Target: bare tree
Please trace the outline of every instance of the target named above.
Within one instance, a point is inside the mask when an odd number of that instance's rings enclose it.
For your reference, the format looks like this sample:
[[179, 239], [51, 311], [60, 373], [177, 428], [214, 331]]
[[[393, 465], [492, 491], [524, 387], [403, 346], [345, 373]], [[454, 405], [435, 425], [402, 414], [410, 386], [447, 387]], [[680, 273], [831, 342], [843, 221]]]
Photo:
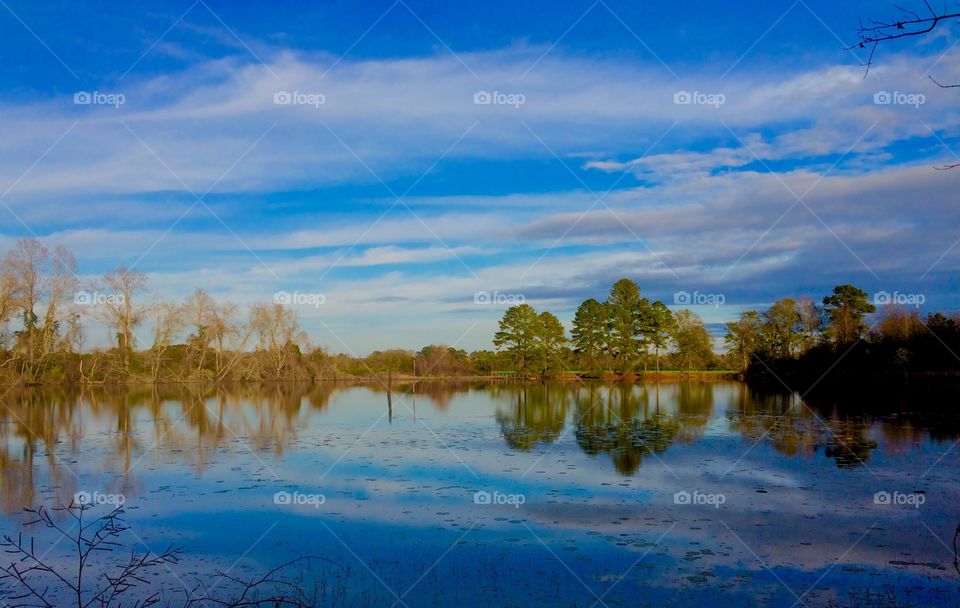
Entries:
[[8, 323], [17, 306], [14, 293], [12, 277], [5, 273], [0, 273], [0, 349], [6, 349], [8, 337]]
[[27, 381], [36, 381], [50, 357], [55, 354], [59, 346], [60, 312], [68, 297], [77, 287], [76, 262], [72, 254], [60, 245], [52, 251], [36, 239], [20, 239], [3, 259], [4, 272], [9, 283], [13, 300], [20, 311], [23, 328], [18, 334], [18, 347], [23, 355], [21, 370]]
[[234, 340], [234, 351], [242, 350], [246, 344], [249, 334], [244, 333], [243, 329], [237, 318], [238, 307], [232, 303], [226, 303], [214, 307], [210, 317], [210, 334], [216, 349], [216, 368], [218, 380], [224, 372], [223, 361], [227, 346]]
[[125, 370], [129, 368], [129, 356], [134, 348], [133, 332], [144, 320], [147, 310], [145, 305], [135, 303], [135, 298], [146, 289], [147, 277], [142, 273], [122, 266], [104, 275], [103, 282], [114, 292], [103, 299], [103, 318], [115, 331]]
[[153, 343], [150, 351], [151, 365], [151, 377], [154, 382], [158, 381], [166, 352], [172, 347], [177, 336], [183, 329], [185, 324], [181, 307], [174, 303], [163, 302], [153, 306], [154, 314]]
[[796, 305], [799, 318], [798, 328], [801, 334], [799, 346], [799, 353], [805, 352], [817, 344], [822, 335], [823, 329], [823, 312], [810, 297], [801, 297], [796, 300]]
[[268, 357], [270, 372], [276, 378], [282, 377], [289, 362], [290, 349], [306, 339], [306, 334], [301, 330], [295, 312], [280, 304], [256, 305], [250, 308], [250, 328], [257, 336], [257, 350]]
[[185, 301], [182, 309], [187, 321], [193, 328], [194, 332], [189, 339], [196, 354], [197, 363], [196, 368], [197, 374], [201, 371], [209, 348], [213, 338], [212, 326], [215, 322], [217, 305], [213, 298], [202, 288], [198, 288]]

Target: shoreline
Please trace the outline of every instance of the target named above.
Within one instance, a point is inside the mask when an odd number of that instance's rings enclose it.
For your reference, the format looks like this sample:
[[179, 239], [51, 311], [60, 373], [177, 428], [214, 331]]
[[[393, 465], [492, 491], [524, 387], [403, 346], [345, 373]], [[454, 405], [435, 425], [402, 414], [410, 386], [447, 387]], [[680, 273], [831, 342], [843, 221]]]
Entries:
[[607, 383], [628, 382], [643, 382], [653, 380], [694, 380], [698, 381], [719, 380], [742, 380], [742, 373], [731, 370], [694, 370], [689, 372], [676, 370], [664, 370], [657, 372], [622, 374], [607, 373], [599, 375], [576, 372], [549, 375], [517, 374], [421, 376], [390, 373], [355, 376], [351, 375], [301, 379], [271, 379], [257, 380], [233, 379], [211, 380], [207, 379], [185, 380], [166, 380], [154, 381], [133, 378], [118, 382], [70, 381], [23, 382], [0, 383], [0, 386], [31, 388], [57, 387], [130, 386], [198, 385], [209, 386], [239, 384], [255, 385], [260, 384], [359, 383], [379, 383], [388, 387], [394, 384], [409, 384], [421, 382], [597, 382]]
[[[198, 386], [318, 384], [330, 383], [379, 384], [388, 389], [395, 385], [406, 385], [427, 382], [436, 383], [451, 382], [505, 383], [584, 382], [611, 384], [618, 383], [641, 383], [665, 381], [740, 381], [753, 386], [790, 385], [791, 390], [804, 390], [812, 379], [806, 376], [787, 373], [781, 375], [782, 380], [768, 374], [747, 375], [733, 370], [663, 370], [656, 372], [622, 374], [606, 373], [601, 375], [576, 372], [549, 375], [521, 374], [486, 374], [417, 376], [387, 372], [382, 374], [342, 375], [327, 377], [295, 379], [229, 379], [213, 380], [207, 379], [165, 380], [155, 381], [135, 378], [113, 382], [76, 381], [16, 382], [0, 383], [2, 387], [40, 388], [150, 386]], [[856, 376], [842, 375], [835, 378], [822, 378], [820, 384], [834, 387], [836, 383], [863, 382], [899, 383], [916, 382], [960, 382], [960, 372], [930, 371], [905, 374], [877, 373]]]

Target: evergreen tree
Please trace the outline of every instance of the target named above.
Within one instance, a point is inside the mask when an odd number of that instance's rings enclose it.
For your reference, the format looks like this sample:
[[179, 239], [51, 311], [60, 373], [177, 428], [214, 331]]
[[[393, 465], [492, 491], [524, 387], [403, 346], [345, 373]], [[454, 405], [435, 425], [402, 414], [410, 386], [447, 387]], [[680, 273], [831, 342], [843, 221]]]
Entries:
[[618, 368], [623, 374], [632, 370], [641, 354], [645, 353], [644, 318], [650, 303], [645, 298], [641, 298], [639, 287], [631, 279], [620, 279], [613, 286], [607, 301], [609, 346], [618, 364]]
[[493, 342], [497, 349], [506, 351], [516, 367], [516, 371], [528, 371], [530, 367], [536, 360], [538, 347], [537, 340], [540, 333], [540, 319], [534, 309], [528, 303], [507, 308], [499, 324], [499, 328], [494, 337]]
[[564, 364], [562, 355], [566, 342], [565, 329], [557, 317], [549, 312], [541, 312], [538, 317], [538, 330], [537, 341], [538, 353], [541, 363], [540, 367], [542, 373], [562, 368]]
[[591, 298], [581, 303], [575, 314], [571, 335], [574, 348], [582, 363], [586, 364], [593, 372], [602, 370], [604, 357], [606, 352], [608, 340], [608, 331], [607, 322], [610, 315], [605, 304]]
[[866, 292], [852, 285], [836, 285], [832, 295], [825, 297], [823, 301], [825, 312], [829, 321], [828, 332], [837, 346], [844, 346], [858, 341], [867, 328], [863, 320], [865, 314], [876, 312], [876, 306], [870, 303]]

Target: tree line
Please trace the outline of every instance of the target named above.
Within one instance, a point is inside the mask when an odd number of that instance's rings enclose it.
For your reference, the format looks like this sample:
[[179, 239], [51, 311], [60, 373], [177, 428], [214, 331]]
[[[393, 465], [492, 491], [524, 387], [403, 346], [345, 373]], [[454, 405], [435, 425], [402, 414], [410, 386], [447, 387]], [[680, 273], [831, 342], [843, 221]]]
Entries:
[[506, 310], [493, 341], [515, 369], [549, 375], [568, 369], [587, 376], [611, 375], [624, 376], [667, 368], [684, 371], [721, 369], [738, 372], [751, 379], [772, 379], [786, 384], [804, 380], [808, 386], [828, 375], [842, 378], [846, 376], [935, 375], [960, 373], [960, 315], [932, 312], [922, 319], [918, 307], [889, 302], [880, 307], [870, 301], [869, 293], [851, 284], [838, 285], [819, 302], [807, 297], [777, 299], [768, 309], [743, 311], [736, 320], [725, 323], [724, 353], [713, 352], [711, 337], [702, 320], [689, 310], [672, 311], [662, 302], [642, 297], [638, 285], [630, 279], [621, 279], [614, 284], [605, 300], [587, 299], [576, 310], [569, 338], [565, 336], [563, 326], [551, 312], [539, 312], [525, 303]]
[[[325, 348], [312, 345], [292, 309], [279, 303], [254, 304], [244, 311], [234, 303], [219, 301], [201, 287], [180, 301], [161, 301], [150, 296], [146, 274], [122, 266], [91, 282], [81, 282], [73, 254], [64, 247], [49, 248], [37, 239], [21, 239], [1, 258], [0, 278], [0, 383], [96, 383], [309, 380], [396, 375], [418, 377], [560, 373], [581, 362], [589, 369], [600, 372], [612, 366], [625, 374], [647, 365], [646, 347], [656, 350], [655, 366], [661, 366], [660, 352], [671, 341], [676, 347], [666, 360], [672, 365], [689, 369], [715, 364], [708, 334], [701, 321], [689, 312], [673, 315], [662, 302], [648, 303], [631, 280], [618, 281], [606, 302], [586, 301], [578, 313], [572, 338], [568, 340], [561, 320], [549, 312], [537, 313], [528, 305], [509, 308], [493, 341], [497, 350], [467, 351], [444, 345], [429, 345], [417, 351], [394, 349], [374, 352], [365, 357], [328, 353]], [[90, 320], [108, 328], [113, 338], [111, 346], [85, 349], [86, 325]]]
[[[123, 266], [102, 276], [98, 281], [82, 285], [77, 273], [75, 257], [64, 247], [49, 248], [37, 239], [20, 239], [5, 255], [0, 265], [0, 381], [38, 384], [45, 382], [214, 381], [229, 379], [310, 379], [323, 369], [317, 356], [325, 353], [309, 348], [305, 332], [301, 331], [295, 312], [279, 304], [257, 304], [250, 307], [244, 318], [236, 304], [217, 302], [207, 291], [199, 288], [181, 302], [155, 301], [147, 297], [147, 275]], [[86, 317], [108, 326], [116, 340], [112, 347], [84, 351], [85, 334], [83, 321]], [[149, 321], [152, 328], [150, 335], [141, 335], [138, 331]]]
[[[689, 310], [671, 311], [664, 303], [643, 297], [637, 283], [627, 278], [615, 282], [605, 300], [587, 299], [576, 310], [569, 335], [557, 315], [523, 304], [507, 308], [493, 337], [493, 350], [468, 351], [445, 345], [428, 345], [417, 351], [398, 349], [376, 351], [365, 357], [328, 353], [325, 348], [311, 344], [293, 309], [277, 302], [256, 304], [242, 310], [237, 304], [219, 301], [199, 287], [181, 301], [160, 301], [150, 295], [145, 274], [122, 266], [85, 285], [77, 278], [75, 257], [64, 247], [49, 248], [37, 239], [20, 239], [0, 260], [0, 383], [124, 383], [141, 382], [309, 380], [364, 377], [430, 377], [575, 374], [587, 376], [624, 376], [662, 370], [739, 370], [752, 377], [810, 375], [826, 370], [842, 354], [841, 372], [880, 373], [952, 372], [960, 370], [960, 317], [934, 313], [921, 320], [918, 311], [890, 306], [879, 312], [862, 289], [841, 284], [819, 304], [808, 298], [779, 299], [767, 311], [747, 311], [726, 325], [726, 352], [714, 353], [710, 334], [702, 320]], [[86, 320], [109, 327], [114, 340], [109, 347], [84, 349]]]
[[907, 376], [932, 376], [960, 372], [960, 315], [932, 312], [922, 319], [918, 306], [887, 303], [880, 307], [871, 302], [867, 292], [852, 285], [838, 285], [818, 303], [808, 298], [784, 298], [776, 301], [765, 311], [742, 312], [737, 320], [727, 323], [726, 345], [748, 378], [764, 378], [808, 387], [823, 380], [835, 380], [848, 377]]
[[688, 310], [673, 312], [661, 301], [652, 301], [642, 296], [639, 286], [631, 279], [623, 278], [614, 283], [606, 299], [602, 302], [592, 298], [581, 303], [574, 316], [570, 338], [566, 338], [564, 326], [554, 314], [545, 311], [538, 313], [528, 304], [509, 307], [501, 320], [493, 341], [498, 350], [505, 352], [516, 370], [544, 374], [573, 370], [585, 375], [600, 375], [608, 372], [623, 376], [644, 372], [651, 366], [659, 373], [666, 353], [668, 364], [674, 368], [689, 371], [720, 367], [722, 360], [712, 351], [710, 335], [702, 319]]

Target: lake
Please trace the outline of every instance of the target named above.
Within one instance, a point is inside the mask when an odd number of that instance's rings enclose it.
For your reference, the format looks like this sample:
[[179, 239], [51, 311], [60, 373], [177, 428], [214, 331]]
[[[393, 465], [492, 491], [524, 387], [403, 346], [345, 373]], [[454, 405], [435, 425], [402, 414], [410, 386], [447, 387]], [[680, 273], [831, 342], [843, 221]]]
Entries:
[[[6, 389], [0, 414], [0, 530], [13, 537], [30, 517], [22, 508], [69, 503], [75, 497], [92, 504], [88, 517], [123, 502], [128, 529], [120, 537], [124, 549], [161, 551], [172, 543], [183, 547], [180, 562], [159, 568], [149, 588], [183, 589], [220, 571], [251, 579], [299, 555], [323, 556], [288, 574], [310, 589], [318, 604], [336, 606], [830, 606], [957, 606], [960, 580], [953, 556], [954, 533], [960, 523], [960, 425], [955, 410], [957, 391], [845, 389], [811, 401], [787, 392], [765, 392], [734, 381], [647, 384], [511, 383], [435, 383], [386, 387], [327, 384], [204, 388], [191, 386], [76, 389]], [[51, 546], [47, 559], [67, 565], [69, 547], [35, 526], [26, 529]], [[0, 595], [15, 596], [11, 581], [2, 581]]]

